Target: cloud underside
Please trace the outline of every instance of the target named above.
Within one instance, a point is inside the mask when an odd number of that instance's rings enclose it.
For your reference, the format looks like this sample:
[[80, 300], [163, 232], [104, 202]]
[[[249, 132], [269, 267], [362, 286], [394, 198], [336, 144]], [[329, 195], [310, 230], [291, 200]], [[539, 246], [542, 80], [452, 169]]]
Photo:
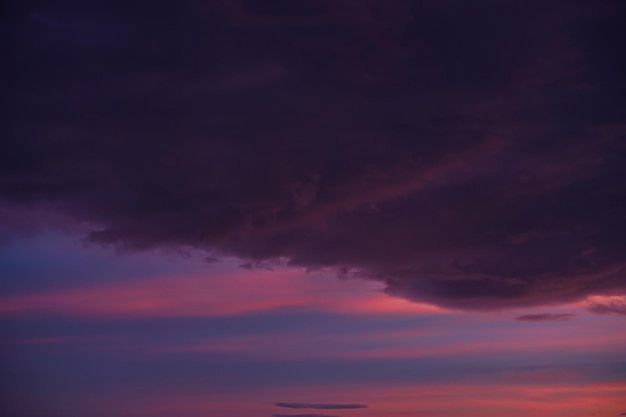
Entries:
[[321, 404], [305, 403], [284, 403], [280, 402], [275, 404], [276, 406], [285, 408], [298, 409], [307, 409], [330, 410], [358, 409], [367, 408], [367, 405], [357, 404], [327, 404], [319, 403]]
[[[620, 31], [614, 2], [551, 2], [540, 6], [479, 1], [458, 13], [436, 2], [319, 1], [279, 9], [249, 9], [244, 2], [214, 2], [206, 9], [154, 10], [160, 24], [142, 14], [107, 6], [107, 12], [130, 25], [125, 42], [80, 46], [65, 38], [46, 36], [46, 45], [33, 41], [48, 31], [14, 17], [13, 28], [23, 24], [31, 37], [14, 37], [15, 51], [30, 69], [15, 75], [8, 95], [12, 124], [0, 151], [0, 197], [5, 210], [23, 212], [25, 208], [62, 212], [75, 220], [93, 225], [89, 239], [129, 249], [199, 248], [218, 255], [233, 255], [252, 263], [278, 260], [311, 269], [326, 268], [384, 282], [390, 295], [461, 309], [486, 310], [564, 302], [595, 294], [620, 294], [626, 288], [626, 211], [624, 125], [624, 64], [610, 48]], [[92, 13], [86, 4], [75, 13]], [[17, 226], [4, 220], [3, 229]]]

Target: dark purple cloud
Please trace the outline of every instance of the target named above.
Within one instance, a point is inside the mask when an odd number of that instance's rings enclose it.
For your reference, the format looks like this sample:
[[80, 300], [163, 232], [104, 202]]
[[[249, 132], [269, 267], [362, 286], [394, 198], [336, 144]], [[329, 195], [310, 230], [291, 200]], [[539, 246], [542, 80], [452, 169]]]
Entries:
[[[261, 3], [239, 1], [163, 2], [146, 9], [125, 3], [60, 1], [44, 6], [29, 2], [14, 7], [6, 17], [14, 71], [6, 77], [9, 126], [0, 145], [0, 201], [7, 210], [44, 209], [93, 225], [89, 239], [137, 251], [154, 247], [197, 248], [216, 254], [234, 255], [252, 263], [277, 259], [308, 268], [331, 268], [385, 282], [389, 294], [455, 308], [485, 310], [572, 301], [593, 294], [623, 293], [626, 289], [626, 191], [622, 178], [626, 177], [625, 61], [621, 52], [623, 4], [617, 1], [442, 2], [311, 0]], [[41, 27], [57, 21], [71, 26], [98, 21], [97, 35], [113, 33], [124, 40], [76, 48], [74, 40], [61, 37], [51, 41]], [[1, 229], [12, 229], [11, 220], [1, 220]]]
[[320, 409], [329, 410], [352, 409], [360, 409], [367, 408], [367, 405], [357, 404], [323, 404], [301, 403], [279, 403], [274, 404], [279, 407], [298, 409]]
[[567, 321], [572, 319], [576, 315], [571, 313], [544, 313], [540, 314], [528, 314], [519, 316], [515, 318], [515, 320], [522, 321], [532, 322], [555, 321]]

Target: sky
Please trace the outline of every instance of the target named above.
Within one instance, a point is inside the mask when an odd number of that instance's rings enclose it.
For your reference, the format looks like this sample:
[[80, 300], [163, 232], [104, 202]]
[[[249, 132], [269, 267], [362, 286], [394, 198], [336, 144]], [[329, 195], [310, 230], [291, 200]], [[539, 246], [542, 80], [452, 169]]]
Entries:
[[626, 39], [626, 5], [618, 0], [431, 0], [326, 0], [40, 1], [10, 1], [1, 16], [2, 46], [10, 60], [3, 77], [3, 124], [0, 149], [0, 411], [7, 417], [382, 417], [507, 416], [569, 417], [626, 415], [626, 85], [622, 37]]

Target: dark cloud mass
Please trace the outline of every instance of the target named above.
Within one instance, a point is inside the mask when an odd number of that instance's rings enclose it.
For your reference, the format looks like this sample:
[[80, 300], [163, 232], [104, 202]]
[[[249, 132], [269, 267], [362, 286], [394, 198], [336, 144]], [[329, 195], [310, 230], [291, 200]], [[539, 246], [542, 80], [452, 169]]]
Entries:
[[516, 320], [521, 321], [533, 322], [554, 321], [567, 321], [572, 319], [576, 315], [569, 313], [560, 313], [556, 314], [552, 313], [544, 313], [542, 314], [532, 314], [522, 315], [515, 318]]
[[298, 409], [312, 409], [327, 410], [360, 409], [367, 408], [367, 405], [355, 404], [321, 404], [299, 403], [279, 403], [274, 404], [279, 407]]
[[117, 1], [13, 2], [2, 23], [15, 69], [4, 79], [9, 122], [0, 148], [0, 197], [4, 210], [45, 209], [94, 225], [89, 239], [125, 248], [192, 247], [239, 257], [251, 263], [276, 259], [307, 268], [334, 268], [385, 282], [389, 294], [455, 308], [485, 310], [577, 300], [589, 294], [623, 294], [626, 286], [626, 148], [626, 60], [622, 52], [624, 5], [621, 1], [430, 1], [318, 0], [258, 2], [218, 1], [164, 1], [149, 6]]

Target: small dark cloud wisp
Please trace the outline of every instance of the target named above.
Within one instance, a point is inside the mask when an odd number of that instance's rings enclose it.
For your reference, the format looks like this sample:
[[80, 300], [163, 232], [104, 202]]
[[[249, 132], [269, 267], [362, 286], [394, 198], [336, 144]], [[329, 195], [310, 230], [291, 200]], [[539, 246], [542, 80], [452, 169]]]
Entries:
[[532, 314], [522, 315], [515, 318], [516, 321], [534, 322], [557, 321], [566, 321], [570, 320], [575, 317], [575, 314], [569, 313], [556, 313], [558, 314], [550, 313], [542, 313], [540, 314]]
[[273, 417], [337, 417], [339, 416], [335, 416], [323, 414], [273, 414]]
[[287, 403], [279, 402], [274, 405], [279, 407], [295, 409], [308, 409], [331, 410], [356, 409], [360, 409], [367, 408], [367, 405], [359, 404], [339, 404], [307, 403]]

